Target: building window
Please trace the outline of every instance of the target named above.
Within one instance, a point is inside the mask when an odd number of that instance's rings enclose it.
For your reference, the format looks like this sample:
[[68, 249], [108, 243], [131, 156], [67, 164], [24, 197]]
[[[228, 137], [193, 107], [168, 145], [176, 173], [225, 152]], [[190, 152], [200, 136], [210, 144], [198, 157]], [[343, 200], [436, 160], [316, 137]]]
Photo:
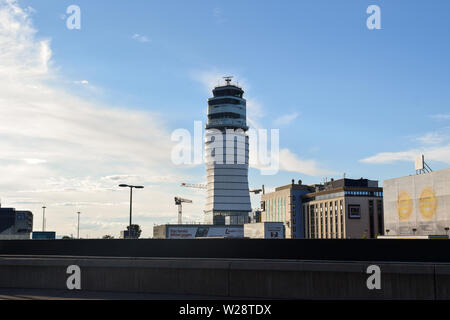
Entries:
[[348, 205], [348, 215], [349, 219], [359, 219], [361, 218], [360, 209], [360, 205]]

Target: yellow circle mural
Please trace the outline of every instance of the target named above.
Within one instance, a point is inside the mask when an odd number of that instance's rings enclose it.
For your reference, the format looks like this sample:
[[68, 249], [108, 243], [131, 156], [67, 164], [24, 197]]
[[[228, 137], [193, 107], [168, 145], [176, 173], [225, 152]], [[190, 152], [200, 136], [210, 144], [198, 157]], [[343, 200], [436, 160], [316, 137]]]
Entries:
[[410, 195], [407, 191], [401, 191], [398, 195], [397, 203], [397, 207], [399, 218], [402, 221], [408, 221], [411, 216], [413, 208], [413, 202]]
[[426, 220], [430, 220], [434, 218], [436, 212], [437, 206], [437, 199], [435, 195], [434, 190], [430, 187], [425, 187], [422, 191], [419, 200], [419, 207], [422, 217]]

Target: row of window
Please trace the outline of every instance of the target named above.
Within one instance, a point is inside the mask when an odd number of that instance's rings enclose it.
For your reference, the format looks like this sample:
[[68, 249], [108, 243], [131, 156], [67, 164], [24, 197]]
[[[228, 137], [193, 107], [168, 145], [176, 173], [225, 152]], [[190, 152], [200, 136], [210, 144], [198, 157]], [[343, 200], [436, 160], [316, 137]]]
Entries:
[[330, 234], [332, 238], [345, 238], [344, 215], [343, 200], [338, 201], [333, 201], [309, 206], [305, 205], [304, 207], [305, 217], [305, 229], [310, 238], [329, 238]]
[[265, 221], [270, 222], [284, 222], [286, 221], [287, 213], [288, 213], [287, 206], [287, 202], [288, 204], [287, 198], [283, 197], [279, 197], [281, 198], [275, 198], [266, 200], [265, 203]]
[[210, 119], [219, 119], [226, 118], [237, 119], [241, 118], [243, 119], [247, 118], [243, 115], [238, 114], [236, 113], [228, 112], [225, 112], [221, 113], [209, 114], [208, 117]]
[[245, 107], [245, 101], [231, 98], [221, 98], [223, 99], [219, 99], [209, 100], [208, 103], [209, 106], [213, 106], [227, 104], [240, 105], [244, 105]]
[[345, 191], [345, 196], [368, 196], [379, 197], [383, 197], [383, 192], [365, 191]]

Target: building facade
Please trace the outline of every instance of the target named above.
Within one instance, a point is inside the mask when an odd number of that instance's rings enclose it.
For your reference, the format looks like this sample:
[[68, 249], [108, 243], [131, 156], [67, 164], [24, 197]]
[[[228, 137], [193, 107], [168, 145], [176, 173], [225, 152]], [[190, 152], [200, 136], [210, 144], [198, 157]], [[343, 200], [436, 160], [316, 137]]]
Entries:
[[378, 181], [362, 179], [357, 180], [349, 179], [332, 180], [322, 185], [316, 186], [316, 191], [302, 196], [303, 206], [304, 232], [305, 238], [314, 239], [337, 239], [360, 238], [375, 238], [379, 235], [384, 235], [383, 189], [378, 186]]
[[276, 188], [274, 192], [263, 194], [261, 197], [261, 207], [262, 211], [261, 216], [261, 222], [283, 222], [285, 229], [285, 238], [304, 238], [304, 223], [302, 201], [302, 196], [311, 192], [315, 189], [311, 186], [303, 185], [301, 181], [296, 184], [293, 179], [291, 184]]
[[227, 84], [222, 86], [218, 86], [213, 89], [213, 97], [208, 100], [208, 120], [206, 125], [205, 142], [207, 181], [207, 195], [205, 213], [205, 224], [223, 225], [227, 222], [232, 224], [237, 223], [242, 224], [248, 222], [248, 218], [251, 207], [248, 183], [249, 143], [247, 132], [248, 128], [246, 121], [246, 101], [243, 97], [244, 91], [240, 87], [231, 84], [231, 78], [226, 78]]
[[449, 234], [450, 222], [450, 168], [433, 172], [392, 179], [384, 181], [384, 200], [386, 231], [386, 235], [392, 236], [399, 235], [414, 235], [418, 236], [437, 235], [444, 235]]
[[13, 208], [0, 208], [0, 239], [30, 239], [30, 235], [32, 231], [33, 227], [33, 216], [32, 212], [28, 211], [17, 211]]

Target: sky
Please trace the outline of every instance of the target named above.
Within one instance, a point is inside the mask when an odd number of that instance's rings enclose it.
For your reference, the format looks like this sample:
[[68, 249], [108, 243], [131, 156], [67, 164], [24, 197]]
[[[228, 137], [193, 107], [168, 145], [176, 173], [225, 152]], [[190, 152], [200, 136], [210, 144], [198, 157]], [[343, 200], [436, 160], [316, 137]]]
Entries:
[[[108, 234], [117, 237], [128, 223], [129, 193], [117, 185], [121, 183], [143, 184], [145, 189], [135, 191], [133, 219], [143, 230], [143, 237], [151, 237], [153, 225], [177, 221], [177, 209], [172, 198], [179, 196], [194, 200], [183, 208], [184, 222], [202, 222], [206, 191], [179, 187], [182, 182], [205, 183], [205, 165], [176, 165], [170, 160], [174, 144], [170, 137], [175, 130], [181, 128], [193, 133], [195, 120], [205, 123], [207, 102], [212, 88], [230, 74], [245, 89], [249, 125], [256, 129], [279, 129], [280, 171], [274, 175], [264, 175], [253, 165], [249, 171], [249, 186], [258, 189], [263, 183], [267, 190], [301, 179], [306, 184], [322, 183], [324, 179], [355, 178], [363, 177], [381, 181], [414, 173], [414, 158], [422, 153], [433, 170], [448, 168], [450, 163], [450, 27], [448, 20], [450, 1], [356, 1], [294, 1], [218, 0], [174, 1], [0, 0], [0, 196], [3, 206], [34, 211], [34, 230], [42, 229], [42, 206], [46, 205], [46, 230], [56, 230], [58, 235], [76, 235], [77, 211], [81, 212], [81, 237], [92, 238]], [[381, 29], [369, 30], [366, 25], [368, 5], [380, 6]], [[80, 6], [80, 29], [68, 29], [66, 22], [72, 15], [65, 10], [72, 5]], [[259, 196], [252, 195], [253, 208], [259, 207]]]

